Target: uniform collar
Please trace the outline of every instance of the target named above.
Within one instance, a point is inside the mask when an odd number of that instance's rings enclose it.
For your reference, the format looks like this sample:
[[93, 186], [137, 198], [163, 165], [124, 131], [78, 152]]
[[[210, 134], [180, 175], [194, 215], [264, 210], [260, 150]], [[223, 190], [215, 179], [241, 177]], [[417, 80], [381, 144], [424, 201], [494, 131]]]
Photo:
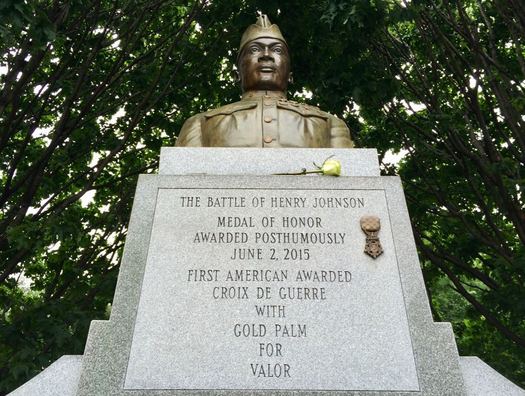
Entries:
[[258, 90], [256, 91], [248, 91], [244, 93], [243, 92], [242, 98], [243, 100], [250, 99], [255, 99], [263, 97], [269, 97], [275, 99], [286, 99], [286, 93], [281, 91], [274, 91]]

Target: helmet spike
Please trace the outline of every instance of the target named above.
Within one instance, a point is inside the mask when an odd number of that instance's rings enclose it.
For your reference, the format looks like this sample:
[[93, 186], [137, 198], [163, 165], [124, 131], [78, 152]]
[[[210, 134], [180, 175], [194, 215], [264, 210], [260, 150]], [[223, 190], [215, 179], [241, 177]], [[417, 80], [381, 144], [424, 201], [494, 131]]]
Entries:
[[258, 16], [256, 23], [256, 25], [261, 27], [264, 28], [269, 28], [271, 25], [271, 23], [267, 15], [266, 14], [262, 14]]

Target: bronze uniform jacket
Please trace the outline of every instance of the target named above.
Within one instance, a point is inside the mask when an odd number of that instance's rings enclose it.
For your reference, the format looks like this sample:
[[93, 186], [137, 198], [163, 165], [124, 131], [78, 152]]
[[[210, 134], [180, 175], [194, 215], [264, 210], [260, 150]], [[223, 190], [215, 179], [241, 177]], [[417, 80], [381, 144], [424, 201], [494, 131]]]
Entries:
[[315, 107], [287, 100], [281, 92], [266, 91], [246, 92], [240, 101], [193, 116], [184, 123], [175, 146], [202, 147], [247, 147], [270, 148], [337, 148], [354, 147], [349, 130], [344, 122], [331, 114], [322, 111]]

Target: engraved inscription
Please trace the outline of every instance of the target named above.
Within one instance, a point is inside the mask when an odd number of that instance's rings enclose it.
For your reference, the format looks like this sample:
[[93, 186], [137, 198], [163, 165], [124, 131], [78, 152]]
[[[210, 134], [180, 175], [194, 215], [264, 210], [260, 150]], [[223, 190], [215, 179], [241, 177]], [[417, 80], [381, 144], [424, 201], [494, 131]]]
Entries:
[[[418, 384], [399, 276], [391, 240], [385, 199], [382, 191], [350, 190], [326, 190], [194, 189], [159, 189], [154, 222], [124, 388], [128, 389], [229, 390], [298, 390], [339, 391], [356, 389], [366, 391], [397, 390], [418, 390]], [[363, 254], [363, 232], [359, 220], [372, 212], [382, 219], [381, 240], [386, 252], [373, 261]], [[396, 367], [404, 367], [405, 375], [400, 379]]]
[[[309, 323], [295, 323], [294, 304], [301, 303], [313, 304], [312, 309], [318, 304], [329, 300], [330, 290], [335, 287], [348, 287], [353, 279], [351, 271], [345, 268], [314, 270], [309, 267], [309, 262], [322, 260], [321, 248], [338, 249], [348, 243], [347, 232], [343, 229], [334, 229], [328, 225], [327, 210], [362, 208], [366, 206], [364, 197], [288, 197], [284, 196], [254, 197], [250, 200], [243, 196], [217, 197], [203, 196], [184, 197], [180, 203], [186, 207], [198, 207], [203, 201], [206, 208], [257, 208], [256, 213], [248, 216], [226, 215], [214, 216], [211, 212], [203, 217], [205, 221], [193, 235], [191, 241], [197, 250], [201, 245], [224, 245], [229, 254], [216, 256], [214, 260], [230, 262], [229, 266], [246, 265], [250, 268], [213, 269], [208, 267], [187, 269], [187, 281], [194, 284], [215, 284], [207, 290], [211, 299], [221, 301], [253, 301], [252, 309], [246, 311], [245, 317], [253, 319], [279, 319], [279, 323], [237, 322], [232, 324], [232, 336], [238, 339], [265, 339], [265, 342], [257, 342], [257, 357], [267, 361], [247, 361], [246, 372], [258, 378], [290, 379], [297, 368], [290, 362], [284, 363], [280, 360], [286, 357], [286, 339], [307, 339]], [[295, 215], [288, 210], [309, 208], [316, 209], [321, 215]], [[286, 209], [277, 215], [273, 214], [275, 208]]]

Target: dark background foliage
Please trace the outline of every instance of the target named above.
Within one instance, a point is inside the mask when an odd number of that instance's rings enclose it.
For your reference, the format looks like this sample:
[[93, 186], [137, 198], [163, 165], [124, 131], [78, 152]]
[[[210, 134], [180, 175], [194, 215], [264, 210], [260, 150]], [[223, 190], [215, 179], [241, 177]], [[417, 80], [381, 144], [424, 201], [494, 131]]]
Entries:
[[[524, 170], [525, 6], [518, 0], [415, 1], [372, 0], [270, 1], [87, 0], [83, 1], [5, 0], [0, 3], [0, 393], [7, 393], [64, 354], [82, 354], [90, 320], [108, 318], [138, 173], [156, 172], [160, 147], [174, 144], [183, 121], [195, 113], [239, 99], [239, 89], [230, 76], [242, 30], [254, 21], [257, 11], [265, 12], [279, 25], [291, 47], [294, 77], [289, 96], [319, 106], [345, 119], [360, 147], [378, 147], [384, 173], [402, 176], [435, 320], [452, 321], [461, 355], [477, 355], [516, 382], [525, 385], [525, 298], [524, 285], [525, 257]], [[389, 160], [395, 152], [402, 154], [399, 163]]]

